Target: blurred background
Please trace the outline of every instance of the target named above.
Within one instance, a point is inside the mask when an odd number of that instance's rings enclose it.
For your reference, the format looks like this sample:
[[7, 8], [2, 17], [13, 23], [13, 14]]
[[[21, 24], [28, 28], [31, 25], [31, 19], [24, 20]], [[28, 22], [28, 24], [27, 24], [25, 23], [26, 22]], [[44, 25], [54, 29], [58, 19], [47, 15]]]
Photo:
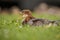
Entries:
[[[3, 13], [7, 12], [5, 13], [10, 12], [17, 11], [20, 10], [18, 11], [25, 9], [30, 9], [30, 10], [35, 12], [38, 13], [45, 12], [54, 13], [58, 12], [56, 13], [60, 13], [60, 0], [0, 0], [0, 12]], [[18, 10], [16, 10], [16, 9], [17, 9]], [[57, 10], [58, 10], [58, 11], [57, 12]]]
[[[60, 0], [0, 0], [0, 40], [60, 40], [60, 22], [59, 22], [60, 18]], [[23, 27], [22, 23], [23, 19], [25, 19], [25, 17], [23, 18], [22, 16], [24, 15], [20, 15], [21, 11], [25, 9], [28, 9], [32, 11], [33, 18], [34, 16], [37, 20], [37, 18], [41, 19], [45, 19], [43, 20], [46, 21], [48, 23], [51, 21], [58, 20], [55, 22], [53, 23], [55, 24], [51, 23], [49, 25], [37, 26], [36, 27], [34, 26], [24, 25]], [[57, 21], [59, 23], [59, 24], [59, 26], [56, 26]], [[9, 15], [11, 14], [20, 14], [18, 15]], [[37, 21], [39, 25], [39, 23], [41, 22]], [[47, 21], [50, 20], [49, 22]], [[29, 17], [28, 19], [30, 19]], [[4, 15], [1, 15], [2, 14]], [[48, 20], [45, 20], [46, 19]], [[45, 22], [44, 23], [45, 25]]]

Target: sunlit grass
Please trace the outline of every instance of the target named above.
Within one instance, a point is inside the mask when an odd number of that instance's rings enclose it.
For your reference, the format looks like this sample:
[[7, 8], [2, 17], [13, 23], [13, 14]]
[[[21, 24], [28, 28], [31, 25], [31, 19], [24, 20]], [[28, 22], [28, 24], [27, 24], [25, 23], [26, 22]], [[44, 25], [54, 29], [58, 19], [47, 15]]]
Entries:
[[[0, 15], [0, 40], [60, 40], [60, 26], [55, 27], [53, 26], [49, 27], [51, 28], [46, 28], [46, 26], [42, 27], [43, 26], [37, 27], [38, 26], [34, 27], [36, 26], [31, 26], [27, 25], [23, 26], [21, 25], [22, 19], [21, 15]], [[55, 15], [45, 14], [38, 15], [34, 14], [32, 15], [35, 16], [37, 18], [44, 18], [52, 20], [60, 20], [60, 17]]]

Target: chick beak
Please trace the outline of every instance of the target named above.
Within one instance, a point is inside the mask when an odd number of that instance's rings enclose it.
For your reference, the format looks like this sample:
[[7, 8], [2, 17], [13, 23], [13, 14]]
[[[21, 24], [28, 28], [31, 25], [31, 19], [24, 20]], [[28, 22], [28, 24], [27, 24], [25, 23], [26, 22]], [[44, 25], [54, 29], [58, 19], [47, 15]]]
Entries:
[[25, 18], [29, 15], [24, 14], [22, 17]]

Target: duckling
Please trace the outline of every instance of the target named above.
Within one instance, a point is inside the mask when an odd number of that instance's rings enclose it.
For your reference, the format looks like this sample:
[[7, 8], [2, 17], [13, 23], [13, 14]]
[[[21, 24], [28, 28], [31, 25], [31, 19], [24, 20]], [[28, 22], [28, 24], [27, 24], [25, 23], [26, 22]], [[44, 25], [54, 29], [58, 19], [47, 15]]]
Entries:
[[34, 26], [40, 26], [47, 25], [54, 24], [58, 25], [58, 22], [49, 20], [48, 19], [36, 18], [32, 16], [32, 12], [29, 10], [23, 10], [22, 12], [24, 19], [22, 22], [22, 25], [28, 24]]

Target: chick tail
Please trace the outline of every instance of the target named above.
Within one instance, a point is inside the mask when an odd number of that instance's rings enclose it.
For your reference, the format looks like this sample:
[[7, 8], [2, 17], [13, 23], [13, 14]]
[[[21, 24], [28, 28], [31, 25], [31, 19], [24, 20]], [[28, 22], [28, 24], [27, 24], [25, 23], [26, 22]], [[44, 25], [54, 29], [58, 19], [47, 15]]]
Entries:
[[60, 20], [56, 20], [52, 21], [52, 23], [57, 25], [60, 26]]

